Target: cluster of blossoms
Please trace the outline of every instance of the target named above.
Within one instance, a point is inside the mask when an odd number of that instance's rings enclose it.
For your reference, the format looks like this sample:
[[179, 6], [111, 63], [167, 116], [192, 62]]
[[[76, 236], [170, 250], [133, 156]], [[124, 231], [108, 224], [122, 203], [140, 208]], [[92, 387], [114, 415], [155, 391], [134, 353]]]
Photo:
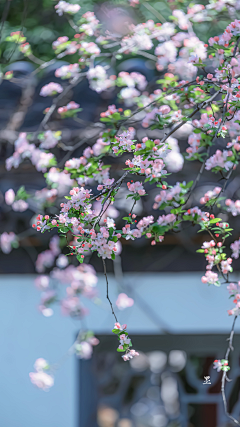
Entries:
[[237, 286], [235, 283], [230, 283], [227, 287], [228, 290], [230, 294], [230, 298], [233, 298], [233, 302], [235, 305], [234, 309], [228, 310], [228, 314], [231, 315], [236, 316], [240, 314], [240, 283], [239, 281]]
[[61, 116], [62, 118], [71, 117], [75, 115], [79, 110], [80, 105], [74, 102], [75, 101], [70, 101], [66, 106], [59, 107], [57, 111]]
[[205, 193], [203, 197], [201, 197], [200, 202], [201, 204], [205, 204], [213, 199], [216, 200], [217, 196], [219, 195], [222, 190], [222, 188], [220, 187], [216, 187], [212, 190], [210, 190]]
[[109, 105], [107, 110], [104, 112], [100, 113], [100, 117], [104, 118], [107, 117], [111, 116], [115, 113], [119, 112], [119, 113], [123, 111], [122, 107], [117, 109], [115, 104], [112, 105]]
[[164, 226], [175, 222], [176, 218], [176, 215], [172, 214], [169, 214], [160, 216], [159, 217], [157, 221], [158, 224]]
[[[50, 241], [49, 246], [50, 249], [42, 252], [38, 255], [36, 262], [36, 269], [38, 273], [42, 273], [48, 268], [52, 267], [54, 263], [56, 257], [60, 254], [61, 250], [59, 244], [60, 246], [60, 238], [56, 235], [52, 237]], [[42, 216], [38, 215], [36, 219], [37, 219], [37, 224], [42, 220]], [[33, 228], [35, 228], [36, 224], [32, 224]], [[67, 259], [66, 257], [66, 261], [67, 263]]]
[[230, 199], [226, 199], [225, 202], [226, 207], [227, 205], [227, 210], [229, 213], [230, 211], [233, 216], [236, 216], [240, 214], [240, 200], [236, 200], [234, 203], [234, 201]]
[[219, 281], [218, 274], [214, 272], [211, 271], [211, 270], [207, 270], [209, 271], [206, 271], [205, 276], [202, 277], [202, 282], [204, 283], [213, 284], [217, 286], [219, 286]]
[[240, 258], [239, 257], [240, 249], [240, 237], [239, 239], [233, 242], [230, 246], [231, 250], [233, 251], [232, 253], [232, 257], [236, 259]]
[[[208, 231], [211, 236], [215, 238], [210, 241], [205, 241], [201, 247], [202, 248], [197, 251], [205, 254], [206, 259], [208, 262], [206, 269], [207, 270], [205, 274], [202, 278], [202, 282], [205, 283], [213, 284], [216, 286], [220, 286], [219, 278], [218, 273], [213, 272], [212, 269], [215, 265], [217, 268], [219, 273], [225, 278], [226, 274], [228, 278], [228, 273], [233, 271], [231, 266], [232, 262], [232, 258], [228, 258], [224, 250], [225, 246], [224, 245], [225, 240], [230, 234], [231, 229], [229, 227], [229, 223], [223, 222], [221, 218], [215, 218], [213, 214], [205, 213], [206, 216], [200, 224], [202, 231]], [[220, 237], [223, 241], [216, 241]]]
[[90, 65], [91, 63], [92, 62], [88, 60], [95, 56], [97, 57], [100, 53], [101, 51], [97, 44], [93, 42], [88, 42], [82, 41], [79, 46], [79, 50], [81, 53], [81, 57], [79, 60], [80, 65], [81, 63], [81, 67], [83, 67], [86, 65]]
[[90, 192], [82, 187], [74, 187], [70, 192], [70, 196], [67, 196], [68, 202], [66, 203], [61, 203], [61, 208], [60, 215], [57, 216], [56, 219], [50, 220], [49, 216], [38, 215], [37, 219], [37, 223], [32, 225], [39, 231], [43, 232], [48, 229], [55, 227], [59, 227], [60, 231], [72, 230], [73, 234], [80, 235], [71, 247], [71, 255], [76, 254], [79, 261], [82, 263], [84, 258], [84, 253], [88, 253], [90, 249], [99, 253], [97, 254], [103, 258], [114, 259], [117, 248], [116, 244], [121, 235], [115, 231], [115, 224], [113, 219], [109, 218], [104, 220], [104, 226], [99, 226], [99, 231], [97, 232], [94, 228], [90, 228], [91, 224], [93, 225], [96, 218], [95, 212], [91, 210], [90, 196]]
[[217, 372], [224, 371], [229, 371], [230, 369], [230, 367], [228, 365], [228, 360], [224, 359], [220, 360], [215, 360], [214, 363], [213, 369], [217, 369]]
[[170, 187], [166, 188], [166, 185], [162, 185], [162, 189], [159, 194], [155, 196], [155, 202], [153, 206], [153, 209], [158, 209], [158, 208], [162, 209], [168, 205], [175, 207], [176, 207], [180, 206], [178, 205], [185, 202], [184, 194], [185, 195], [188, 191], [189, 190], [185, 187], [186, 183], [185, 182], [181, 183], [177, 182], [173, 187]]
[[118, 155], [120, 150], [131, 152], [132, 152], [134, 145], [133, 139], [135, 132], [136, 131], [132, 128], [129, 128], [128, 131], [125, 131], [118, 135], [115, 139], [114, 144], [112, 148], [113, 152]]
[[204, 221], [208, 221], [208, 215], [207, 213], [202, 211], [197, 207], [193, 207], [193, 208], [188, 209], [186, 213], [185, 211], [184, 218], [188, 220], [190, 218], [198, 223]]
[[38, 171], [46, 172], [49, 167], [55, 165], [56, 161], [54, 156], [52, 153], [48, 153], [37, 148], [34, 143], [30, 143], [27, 139], [27, 133], [20, 133], [18, 138], [15, 142], [15, 151], [12, 156], [9, 157], [6, 161], [6, 170], [10, 170], [12, 167], [17, 168], [22, 161], [27, 158], [31, 160], [32, 164], [35, 166]]
[[5, 194], [5, 201], [7, 205], [11, 206], [13, 210], [19, 212], [23, 212], [28, 209], [28, 204], [20, 195], [21, 193], [25, 194], [22, 196], [24, 197], [26, 193], [25, 192], [24, 190], [21, 192], [18, 191], [17, 197], [14, 192], [13, 189], [9, 189]]
[[99, 25], [99, 20], [97, 20], [95, 15], [94, 14], [94, 13], [89, 11], [82, 15], [82, 17], [80, 21], [80, 25], [79, 29], [87, 35], [89, 36], [93, 36], [95, 33]]
[[137, 228], [135, 228], [131, 230], [131, 224], [138, 222], [135, 220], [136, 216], [135, 214], [131, 214], [133, 215], [128, 217], [130, 218], [127, 218], [128, 223], [122, 228], [122, 233], [123, 231], [122, 237], [123, 237], [127, 240], [131, 239], [132, 241], [136, 238], [140, 238], [143, 234], [146, 234], [147, 230], [146, 232], [147, 227], [154, 222], [154, 220], [153, 216], [143, 217], [136, 225]]
[[216, 44], [220, 46], [224, 46], [226, 47], [228, 46], [231, 39], [235, 36], [239, 34], [240, 34], [240, 21], [236, 19], [234, 20], [236, 21], [231, 22], [231, 24], [227, 26], [223, 34], [219, 36], [217, 36], [213, 38], [211, 37], [209, 40], [210, 47]]
[[38, 137], [41, 142], [39, 146], [39, 148], [43, 149], [47, 149], [47, 150], [55, 147], [61, 139], [61, 131], [53, 132], [49, 130], [42, 134], [38, 135]]
[[72, 14], [76, 14], [80, 9], [81, 7], [77, 4], [72, 4], [65, 2], [67, 1], [61, 0], [60, 0], [58, 4], [56, 5], [55, 6], [56, 11], [59, 16], [62, 16], [64, 12], [65, 13]]
[[141, 183], [138, 181], [137, 181], [133, 183], [128, 182], [127, 185], [128, 189], [130, 192], [139, 194], [141, 196], [145, 195], [145, 193], [146, 193], [144, 188], [143, 187], [142, 183]]
[[35, 371], [30, 373], [29, 374], [31, 382], [37, 387], [43, 390], [44, 391], [49, 391], [49, 390], [54, 384], [54, 380], [53, 376], [49, 373], [50, 367], [50, 366], [46, 360], [42, 358], [38, 358], [40, 359], [37, 359], [34, 365]]
[[87, 73], [87, 77], [89, 81], [90, 87], [93, 90], [99, 93], [113, 86], [114, 82], [115, 76], [108, 78], [107, 73], [104, 67], [100, 65], [97, 65], [97, 66], [93, 68], [89, 68], [88, 72]]
[[79, 64], [75, 63], [76, 64], [64, 65], [62, 66], [55, 71], [55, 76], [60, 78], [63, 79], [69, 79], [73, 77], [78, 77], [78, 76], [80, 72]]
[[[155, 178], [159, 178], [164, 177], [167, 172], [163, 158], [165, 158], [169, 152], [168, 144], [161, 144], [159, 140], [150, 141], [147, 137], [142, 140], [142, 144], [137, 144], [134, 155], [132, 160], [127, 160], [125, 163], [129, 168], [132, 172], [139, 173], [144, 175], [151, 180]], [[141, 155], [146, 154], [145, 156]]]
[[[53, 284], [57, 281], [67, 286], [66, 291], [66, 297], [61, 299], [61, 310], [63, 315], [72, 317], [83, 318], [88, 312], [80, 299], [80, 296], [94, 301], [97, 296], [97, 292], [96, 288], [97, 280], [96, 273], [92, 266], [84, 264], [77, 267], [68, 264], [67, 256], [59, 253], [58, 247], [53, 247], [53, 241], [51, 241], [50, 250], [46, 251], [38, 256], [42, 256], [41, 261], [45, 268], [50, 268], [53, 264], [56, 256], [58, 256], [56, 260], [56, 266], [50, 274], [50, 277], [46, 275], [39, 275], [35, 281], [35, 284], [38, 289], [42, 291], [41, 298], [41, 304], [39, 305], [39, 309], [44, 316], [48, 317], [53, 314], [52, 304], [56, 302], [57, 296], [56, 288], [50, 286]], [[36, 262], [39, 266], [40, 259]]]
[[122, 71], [118, 75], [117, 84], [120, 86], [127, 85], [129, 88], [137, 86], [136, 87], [141, 91], [145, 89], [147, 85], [147, 81], [145, 76], [140, 73], [136, 72], [132, 72], [130, 73]]
[[124, 361], [127, 361], [131, 359], [135, 356], [139, 356], [139, 353], [132, 349], [129, 348], [132, 347], [131, 339], [130, 339], [126, 330], [127, 329], [127, 325], [125, 324], [121, 325], [120, 323], [116, 322], [112, 331], [113, 333], [117, 335], [120, 342], [119, 346], [117, 350], [119, 352], [125, 352], [125, 353], [122, 357]]
[[215, 154], [208, 159], [207, 158], [206, 164], [205, 166], [206, 170], [211, 170], [215, 171], [224, 170], [228, 171], [234, 166], [233, 157], [233, 152], [230, 150], [226, 150], [220, 151], [222, 150], [217, 150]]
[[79, 334], [78, 338], [75, 344], [75, 353], [78, 358], [87, 360], [91, 358], [92, 356], [93, 351], [93, 347], [99, 344], [99, 340], [95, 337], [91, 331], [87, 331], [89, 332]]
[[130, 73], [122, 71], [123, 72], [120, 72], [116, 81], [117, 86], [127, 86], [127, 88], [122, 88], [119, 94], [120, 99], [124, 100], [126, 106], [130, 106], [134, 104], [133, 103], [138, 101], [138, 97], [141, 95], [139, 91], [143, 91], [146, 87], [147, 85], [147, 81], [145, 77], [141, 74], [137, 72], [134, 72]]
[[53, 42], [52, 46], [55, 51], [55, 52], [60, 59], [66, 55], [70, 55], [75, 54], [78, 50], [80, 45], [78, 44], [76, 40], [70, 41], [69, 42], [69, 38], [66, 36], [62, 36], [64, 37], [60, 37], [55, 41]]

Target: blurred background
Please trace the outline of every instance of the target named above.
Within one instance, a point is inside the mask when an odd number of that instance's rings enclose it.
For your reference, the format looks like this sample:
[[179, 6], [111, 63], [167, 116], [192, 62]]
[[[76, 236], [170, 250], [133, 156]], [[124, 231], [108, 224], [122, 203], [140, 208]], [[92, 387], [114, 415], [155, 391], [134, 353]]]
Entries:
[[[57, 17], [51, 0], [34, 1], [22, 0], [0, 1], [0, 46], [2, 71], [14, 70], [15, 83], [3, 80], [0, 87], [0, 233], [13, 231], [21, 237], [20, 246], [9, 254], [0, 252], [0, 399], [0, 425], [5, 427], [122, 427], [217, 427], [231, 425], [224, 414], [220, 387], [221, 375], [212, 369], [213, 361], [224, 357], [232, 321], [227, 315], [229, 304], [226, 288], [208, 287], [200, 282], [205, 268], [205, 258], [195, 253], [208, 236], [197, 233], [197, 228], [191, 227], [166, 236], [163, 244], [154, 247], [145, 239], [124, 241], [121, 255], [117, 256], [115, 261], [106, 260], [109, 277], [111, 299], [115, 303], [119, 293], [125, 293], [134, 300], [134, 305], [122, 311], [116, 308], [120, 323], [127, 323], [134, 347], [141, 355], [129, 362], [123, 362], [116, 350], [116, 338], [111, 333], [113, 319], [105, 298], [105, 283], [101, 261], [94, 253], [89, 261], [97, 271], [100, 306], [88, 301], [84, 302], [90, 313], [87, 319], [87, 328], [93, 331], [100, 341], [90, 360], [79, 360], [75, 356], [69, 357], [66, 352], [76, 338], [80, 324], [76, 319], [64, 318], [58, 310], [48, 319], [38, 312], [39, 293], [34, 286], [36, 275], [35, 263], [39, 254], [47, 249], [49, 236], [38, 234], [28, 229], [37, 205], [23, 212], [14, 212], [4, 202], [4, 194], [11, 187], [15, 192], [23, 184], [27, 192], [32, 193], [43, 188], [45, 179], [28, 161], [6, 173], [5, 161], [13, 152], [13, 144], [20, 132], [35, 132], [44, 116], [42, 111], [51, 105], [51, 100], [39, 96], [40, 88], [50, 82], [60, 82], [55, 76], [55, 69], [67, 63], [66, 59], [56, 62], [37, 75], [33, 74], [35, 66], [4, 40], [13, 31], [22, 30], [32, 46], [35, 56], [47, 61], [53, 58], [52, 42], [62, 35], [72, 37], [74, 33], [64, 16]], [[97, 132], [92, 123], [99, 124], [99, 114], [112, 104], [122, 106], [115, 91], [98, 94], [92, 91], [84, 79], [64, 100], [64, 105], [72, 99], [81, 105], [82, 111], [77, 120], [72, 118], [60, 120], [56, 112], [51, 121], [51, 130], [61, 130], [65, 147], [72, 146], [87, 137], [89, 146], [96, 142]], [[168, 19], [174, 8], [186, 7], [187, 2], [155, 1], [143, 2], [136, 10], [123, 2], [109, 2], [81, 1], [81, 14], [91, 9], [108, 30], [122, 31], [126, 20], [135, 24], [150, 19]], [[116, 61], [112, 73], [138, 71], [147, 78], [149, 94], [157, 87], [156, 81], [167, 71], [159, 72], [151, 59], [126, 54], [121, 60]], [[234, 380], [225, 387], [231, 413], [238, 418], [240, 411], [239, 393], [240, 389], [240, 326], [236, 325], [235, 350], [230, 360], [231, 369], [229, 377]], [[51, 363], [59, 364], [54, 386], [47, 394], [34, 388], [28, 376], [37, 357], [44, 357]], [[202, 41], [207, 42], [209, 37], [221, 33], [232, 19], [235, 12], [230, 8], [226, 14], [223, 10], [216, 20], [197, 23], [193, 29]], [[205, 192], [221, 184], [218, 177], [206, 172], [191, 201], [194, 207]], [[156, 189], [146, 186], [147, 195], [136, 206], [136, 215], [151, 215]], [[225, 193], [226, 198], [240, 198], [240, 177], [236, 171]], [[189, 161], [178, 175], [178, 181], [189, 181], [196, 176], [196, 169], [200, 165]], [[116, 207], [120, 217], [129, 212], [130, 207], [125, 198], [126, 190], [119, 191]], [[162, 131], [146, 129], [139, 126], [136, 139], [162, 137]], [[187, 146], [187, 138], [191, 130], [186, 125], [175, 135], [183, 152]], [[113, 157], [109, 161], [116, 177], [120, 176], [124, 158], [121, 165]], [[69, 152], [63, 148], [55, 148], [57, 159], [65, 159]], [[239, 238], [238, 218], [231, 218], [231, 223], [236, 231], [231, 240]], [[80, 157], [86, 144], [71, 152], [74, 157]], [[169, 183], [173, 184], [175, 177], [169, 176]], [[239, 263], [235, 261], [235, 271], [239, 270]], [[224, 147], [224, 141], [219, 140], [219, 147]], [[203, 384], [210, 375], [210, 384]], [[49, 205], [50, 213], [57, 213]], [[227, 221], [227, 213], [220, 216]]]

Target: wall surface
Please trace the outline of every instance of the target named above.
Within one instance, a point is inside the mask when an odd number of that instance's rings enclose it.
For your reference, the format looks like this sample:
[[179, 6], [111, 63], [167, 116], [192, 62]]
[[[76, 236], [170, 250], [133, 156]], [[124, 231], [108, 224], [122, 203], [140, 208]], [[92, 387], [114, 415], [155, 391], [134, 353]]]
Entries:
[[[33, 387], [29, 379], [29, 374], [33, 369], [33, 364], [38, 357], [42, 357], [55, 364], [66, 352], [73, 342], [78, 328], [78, 322], [62, 316], [57, 306], [53, 317], [45, 318], [36, 310], [41, 296], [33, 284], [34, 276], [18, 275], [1, 275], [0, 281], [0, 427], [77, 427], [78, 377], [78, 365], [75, 357], [68, 358], [56, 374], [54, 387], [47, 393]], [[219, 288], [202, 284], [200, 279], [201, 273], [141, 274], [133, 273], [126, 276], [124, 288], [120, 287], [110, 274], [110, 296], [115, 303], [117, 295], [117, 285], [120, 292], [125, 292], [136, 300], [133, 307], [117, 313], [120, 323], [128, 323], [128, 332], [134, 334], [161, 333], [164, 328], [174, 333], [229, 333], [233, 318], [228, 316], [226, 310], [232, 307], [225, 285]], [[105, 284], [104, 277], [100, 276], [98, 286], [102, 303], [98, 306], [87, 300], [83, 302], [91, 310], [91, 315], [86, 318], [87, 327], [98, 333], [109, 333], [113, 325], [114, 321], [105, 297]], [[240, 331], [238, 323], [235, 330]]]

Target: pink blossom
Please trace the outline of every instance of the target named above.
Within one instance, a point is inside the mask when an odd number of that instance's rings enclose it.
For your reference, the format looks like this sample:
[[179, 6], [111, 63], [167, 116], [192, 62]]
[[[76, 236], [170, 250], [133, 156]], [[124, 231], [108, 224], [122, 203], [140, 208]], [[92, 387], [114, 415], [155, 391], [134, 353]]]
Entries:
[[[79, 75], [80, 71], [79, 65], [78, 63], [74, 63], [76, 64], [64, 65], [62, 66], [55, 71], [55, 76], [64, 79], [68, 79], [72, 77], [76, 77]], [[54, 46], [57, 47], [57, 45]]]
[[52, 96], [63, 91], [63, 89], [61, 85], [57, 83], [52, 82], [46, 85], [41, 88], [40, 95], [45, 97], [48, 96]]
[[213, 198], [217, 198], [217, 197], [222, 190], [222, 188], [220, 187], [216, 187], [212, 190], [207, 191], [204, 195], [200, 200], [200, 203], [203, 204], [207, 203], [207, 202]]
[[233, 261], [230, 259], [228, 259], [224, 261], [221, 261], [221, 267], [223, 274], [227, 274], [227, 273], [232, 271], [231, 262]]
[[48, 149], [53, 148], [57, 145], [58, 142], [61, 138], [61, 133], [56, 132], [54, 133], [51, 131], [49, 130], [45, 132], [44, 135], [43, 139], [40, 145], [40, 148]]
[[68, 259], [66, 255], [60, 254], [57, 259], [56, 262], [57, 267], [61, 268], [65, 268], [68, 264]]
[[114, 325], [114, 329], [122, 330], [126, 330], [127, 329], [127, 325], [125, 324], [122, 325], [118, 322], [117, 321]]
[[57, 111], [58, 111], [58, 112], [61, 116], [63, 118], [65, 117], [66, 113], [69, 113], [67, 112], [73, 110], [73, 111], [72, 115], [73, 114], [77, 113], [74, 111], [80, 107], [81, 106], [73, 101], [70, 102], [65, 106], [59, 107]]
[[5, 201], [7, 205], [12, 205], [13, 201], [14, 203], [15, 198], [15, 194], [13, 190], [14, 189], [9, 189], [5, 194]]
[[14, 246], [16, 247], [18, 246], [17, 241], [17, 236], [12, 232], [6, 233], [8, 232], [4, 232], [0, 237], [0, 246], [2, 251], [7, 254], [11, 252], [11, 251]]
[[160, 105], [159, 112], [164, 115], [168, 114], [171, 110], [169, 106], [167, 105], [162, 105], [161, 107]]
[[240, 237], [239, 239], [233, 242], [230, 246], [230, 248], [231, 248], [233, 252], [232, 253], [232, 257], [236, 259], [240, 258], [239, 257], [240, 249]]
[[131, 341], [129, 337], [128, 339], [128, 335], [123, 334], [121, 335], [120, 336], [120, 345], [122, 345], [127, 344], [127, 345], [131, 344]]
[[29, 206], [27, 202], [23, 200], [18, 200], [14, 201], [12, 205], [12, 209], [17, 212], [23, 212], [28, 209]]
[[87, 309], [83, 307], [82, 303], [81, 303], [79, 298], [76, 296], [72, 296], [74, 297], [68, 297], [62, 300], [61, 303], [62, 314], [67, 316], [78, 317], [84, 317], [87, 313]]
[[99, 21], [96, 18], [93, 12], [92, 12], [89, 11], [82, 15], [82, 17], [83, 23], [81, 24], [80, 29], [80, 30], [84, 32], [89, 36], [93, 36], [95, 32], [97, 29]]
[[140, 195], [144, 195], [145, 193], [145, 191], [143, 187], [142, 183], [138, 182], [140, 181], [135, 181], [137, 182], [131, 184], [130, 182], [127, 183], [128, 189], [130, 192], [137, 193]]
[[54, 384], [54, 378], [50, 375], [44, 372], [31, 372], [30, 374], [29, 372], [30, 379], [33, 384], [44, 391], [48, 391]]
[[158, 224], [163, 226], [175, 222], [176, 218], [176, 215], [172, 214], [167, 214], [169, 215], [165, 215], [159, 216], [159, 217], [157, 221]]
[[[80, 45], [80, 52], [83, 53], [83, 52], [87, 55], [97, 55], [101, 52], [99, 47], [93, 42], [89, 42], [83, 41]], [[82, 57], [81, 56], [81, 61], [84, 61]]]
[[130, 307], [134, 304], [134, 300], [133, 299], [128, 297], [125, 293], [120, 293], [118, 296], [116, 303], [118, 309], [123, 310], [128, 307]]
[[213, 272], [209, 270], [205, 273], [205, 277], [204, 275], [201, 280], [202, 280], [203, 283], [207, 283], [217, 285], [215, 286], [219, 286], [218, 275], [218, 274]]
[[206, 170], [210, 170], [213, 168], [218, 167], [226, 169], [228, 171], [233, 165], [232, 161], [228, 160], [228, 158], [229, 154], [227, 150], [223, 150], [223, 152], [219, 150], [217, 150], [215, 154], [208, 159], [206, 160], [206, 164], [205, 168]]
[[230, 211], [233, 216], [236, 216], [240, 214], [240, 200], [236, 200], [235, 202], [230, 199], [227, 199], [225, 202], [226, 206], [228, 207], [227, 210], [229, 213]]
[[228, 287], [227, 285], [227, 290], [228, 288], [230, 295], [233, 291], [237, 290], [237, 285], [233, 283], [229, 283]]
[[89, 342], [85, 341], [81, 341], [81, 343], [76, 343], [75, 347], [76, 353], [79, 358], [87, 360], [91, 358], [92, 356], [93, 349], [92, 346]]
[[36, 268], [37, 272], [41, 273], [45, 271], [46, 268], [52, 267], [55, 257], [53, 253], [49, 250], [46, 250], [38, 255], [36, 262]]
[[144, 217], [138, 222], [137, 227], [141, 232], [152, 223], [154, 222], [154, 217], [151, 215], [152, 216]]
[[90, 87], [93, 90], [99, 93], [107, 89], [113, 85], [113, 81], [107, 78], [107, 74], [105, 70], [102, 66], [98, 65], [94, 68], [90, 68], [87, 73], [87, 77], [89, 81]]
[[220, 360], [215, 360], [214, 363], [213, 369], [217, 369], [217, 372], [220, 372], [222, 369], [222, 364]]
[[132, 348], [129, 352], [122, 356], [123, 360], [126, 361], [130, 360], [131, 359], [136, 356], [140, 356], [138, 355], [140, 354], [133, 349]]
[[128, 86], [129, 88], [137, 86], [137, 87], [139, 90], [143, 90], [145, 89], [147, 85], [147, 81], [144, 75], [141, 74], [137, 72], [128, 73], [128, 72], [123, 71], [119, 73], [118, 78], [120, 80], [120, 84], [122, 85], [124, 84]]
[[34, 283], [35, 281], [35, 286], [40, 290], [47, 290], [45, 289], [49, 287], [49, 277], [45, 275], [40, 275], [35, 279]]
[[37, 372], [43, 371], [43, 370], [48, 368], [49, 366], [48, 362], [44, 359], [42, 358], [40, 358], [36, 360], [34, 364], [34, 367]]

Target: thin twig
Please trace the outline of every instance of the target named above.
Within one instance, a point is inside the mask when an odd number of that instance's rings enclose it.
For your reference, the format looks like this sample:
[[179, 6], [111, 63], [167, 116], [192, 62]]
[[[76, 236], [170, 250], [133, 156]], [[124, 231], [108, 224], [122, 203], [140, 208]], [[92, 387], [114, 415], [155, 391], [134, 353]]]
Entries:
[[108, 300], [111, 307], [112, 313], [115, 318], [115, 319], [118, 324], [118, 321], [115, 313], [113, 307], [112, 303], [109, 297], [109, 287], [107, 273], [105, 260], [102, 258], [103, 265], [104, 269], [104, 273], [106, 280], [106, 297]]

